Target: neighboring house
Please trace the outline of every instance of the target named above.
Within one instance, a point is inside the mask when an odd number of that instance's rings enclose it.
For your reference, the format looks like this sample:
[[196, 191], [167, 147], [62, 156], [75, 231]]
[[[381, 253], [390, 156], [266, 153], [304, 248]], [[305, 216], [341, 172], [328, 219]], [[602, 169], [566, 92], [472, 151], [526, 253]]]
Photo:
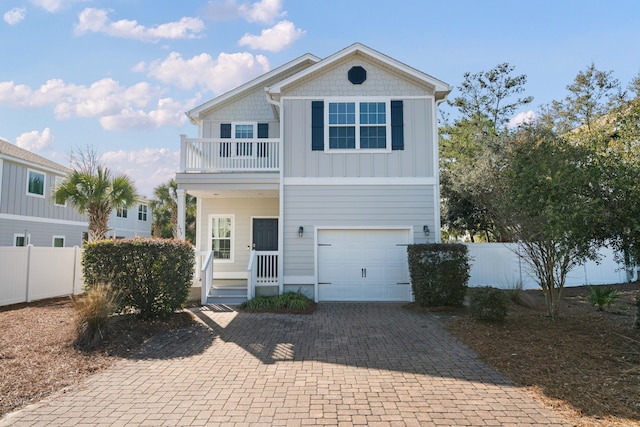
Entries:
[[437, 137], [437, 107], [452, 89], [448, 84], [360, 44], [355, 44], [324, 59], [307, 54], [186, 113], [198, 129], [198, 138], [181, 137], [181, 160], [178, 175], [179, 231], [183, 236], [185, 192], [197, 197], [197, 219], [196, 248], [199, 264], [209, 267], [204, 258], [210, 253], [213, 260], [213, 285], [204, 275], [203, 300], [223, 302], [225, 293], [236, 297], [274, 294], [300, 290], [317, 301], [408, 301], [412, 299], [406, 252], [407, 244], [440, 241], [439, 177]]
[[152, 214], [150, 205], [150, 201], [145, 198], [141, 198], [132, 206], [128, 208], [124, 208], [114, 209], [111, 213], [109, 219], [109, 226], [108, 237], [117, 239], [124, 238], [140, 237], [147, 238], [151, 237], [152, 218]]
[[35, 246], [66, 247], [81, 246], [88, 226], [87, 216], [78, 214], [69, 204], [60, 205], [56, 204], [53, 197], [53, 190], [56, 184], [70, 172], [70, 169], [0, 139], [0, 246], [23, 246], [30, 244]]

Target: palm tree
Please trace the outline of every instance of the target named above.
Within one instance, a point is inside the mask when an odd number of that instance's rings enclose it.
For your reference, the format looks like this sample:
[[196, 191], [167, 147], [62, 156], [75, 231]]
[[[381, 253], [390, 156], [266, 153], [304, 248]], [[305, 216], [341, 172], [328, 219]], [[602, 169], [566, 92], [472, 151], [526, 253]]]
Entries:
[[138, 197], [133, 182], [125, 175], [113, 176], [108, 168], [98, 165], [93, 168], [85, 168], [75, 169], [56, 187], [54, 196], [57, 203], [63, 204], [67, 201], [81, 214], [87, 213], [89, 217], [88, 241], [103, 240], [107, 234], [109, 217], [113, 209], [126, 208], [134, 204]]
[[[178, 207], [177, 202], [178, 198], [177, 193], [178, 188], [175, 180], [172, 179], [165, 183], [159, 186], [154, 189], [154, 198], [151, 203], [154, 219], [154, 237], [177, 238], [178, 234]], [[193, 243], [195, 239], [195, 229], [196, 197], [186, 194], [185, 239]]]

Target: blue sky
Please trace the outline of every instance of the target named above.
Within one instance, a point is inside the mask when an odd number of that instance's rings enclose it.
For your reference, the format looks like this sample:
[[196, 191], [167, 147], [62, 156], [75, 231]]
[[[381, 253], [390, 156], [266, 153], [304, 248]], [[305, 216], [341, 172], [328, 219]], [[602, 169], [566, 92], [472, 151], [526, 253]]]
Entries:
[[465, 72], [479, 72], [507, 62], [516, 67], [516, 73], [527, 75], [526, 95], [535, 97], [531, 106], [517, 113], [525, 113], [566, 95], [566, 88], [578, 73], [593, 62], [599, 70], [610, 71], [625, 85], [640, 72], [640, 2], [633, 0], [539, 0], [532, 2], [497, 0], [452, 0], [436, 2], [424, 0], [373, 1], [369, 0], [209, 0], [176, 1], [172, 0], [0, 0], [0, 129], [1, 138], [67, 166], [70, 150], [94, 147], [106, 165], [133, 178], [140, 193], [150, 197], [154, 187], [170, 179], [178, 168], [180, 134], [197, 137], [197, 129], [187, 121], [184, 112], [238, 85], [308, 52], [323, 58], [357, 41], [444, 81], [457, 89]]

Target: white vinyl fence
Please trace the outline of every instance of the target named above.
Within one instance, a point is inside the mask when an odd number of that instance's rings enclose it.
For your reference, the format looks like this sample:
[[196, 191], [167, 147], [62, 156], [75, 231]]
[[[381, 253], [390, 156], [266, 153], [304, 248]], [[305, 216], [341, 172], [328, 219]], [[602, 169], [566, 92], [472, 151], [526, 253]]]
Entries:
[[[513, 288], [518, 282], [522, 283], [524, 289], [538, 289], [539, 285], [524, 259], [520, 258], [518, 254], [518, 245], [514, 243], [469, 243], [468, 246], [471, 263], [469, 286], [475, 287], [480, 286], [492, 286], [505, 289]], [[601, 259], [598, 264], [591, 261], [570, 271], [567, 277], [565, 286], [573, 286], [627, 283], [627, 276], [623, 265], [616, 262], [614, 258], [614, 251], [604, 246], [600, 251]]]
[[0, 306], [23, 302], [28, 302], [41, 299], [77, 294], [82, 293], [81, 254], [81, 249], [77, 247], [69, 248], [37, 247], [29, 245], [25, 247], [0, 247]]

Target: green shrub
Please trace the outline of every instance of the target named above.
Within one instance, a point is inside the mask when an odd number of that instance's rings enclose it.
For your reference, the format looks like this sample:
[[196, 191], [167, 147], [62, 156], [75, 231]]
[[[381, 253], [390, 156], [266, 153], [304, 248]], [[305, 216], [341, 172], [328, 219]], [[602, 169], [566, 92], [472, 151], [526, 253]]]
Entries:
[[493, 287], [488, 286], [471, 289], [469, 310], [472, 317], [479, 320], [503, 321], [507, 314], [507, 298], [504, 292]]
[[83, 349], [92, 349], [98, 346], [104, 342], [111, 327], [112, 316], [117, 309], [117, 298], [110, 286], [103, 283], [98, 283], [81, 295], [72, 297], [72, 299], [76, 314], [76, 330], [77, 334], [74, 344]]
[[293, 292], [287, 292], [281, 295], [257, 297], [242, 303], [240, 306], [241, 309], [252, 311], [282, 311], [307, 312], [311, 310], [313, 306], [314, 302], [301, 293]]
[[589, 293], [588, 300], [593, 306], [598, 306], [598, 310], [603, 311], [605, 305], [609, 308], [613, 302], [614, 302], [620, 297], [620, 293], [614, 288], [610, 286], [598, 286], [594, 287], [588, 287]]
[[467, 289], [467, 284], [469, 277], [469, 259], [467, 246], [460, 244], [417, 244], [408, 246], [408, 260], [413, 292], [416, 303], [421, 306], [459, 306], [463, 304]]
[[85, 285], [89, 290], [98, 283], [110, 283], [119, 296], [119, 306], [120, 310], [133, 309], [143, 318], [151, 318], [164, 317], [186, 304], [192, 280], [195, 260], [193, 248], [189, 243], [183, 241], [159, 239], [124, 239], [122, 240], [106, 240], [88, 243], [85, 248], [82, 260]]

